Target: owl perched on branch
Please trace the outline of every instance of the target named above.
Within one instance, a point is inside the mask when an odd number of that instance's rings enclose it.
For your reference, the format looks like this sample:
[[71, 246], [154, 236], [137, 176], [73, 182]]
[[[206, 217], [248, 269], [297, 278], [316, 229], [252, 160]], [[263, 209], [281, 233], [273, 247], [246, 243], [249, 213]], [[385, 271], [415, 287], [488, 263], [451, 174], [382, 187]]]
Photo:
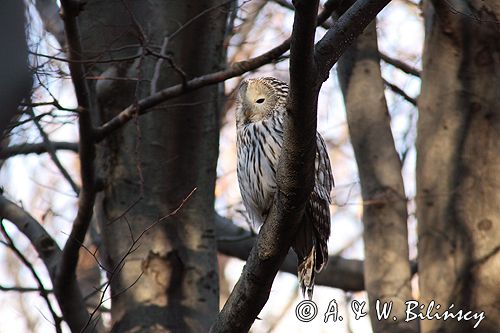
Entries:
[[[238, 180], [243, 201], [250, 218], [255, 225], [260, 226], [266, 219], [272, 205], [276, 188], [276, 171], [283, 144], [283, 125], [287, 113], [286, 106], [288, 94], [288, 87], [286, 83], [271, 77], [249, 79], [242, 82], [238, 90], [236, 115], [237, 129], [237, 153], [238, 157], [237, 168]], [[312, 298], [314, 283], [315, 273], [320, 271], [326, 265], [328, 258], [327, 242], [330, 235], [330, 218], [329, 205], [331, 201], [330, 194], [333, 184], [333, 180], [330, 163], [325, 144], [318, 132], [316, 136], [315, 182], [313, 191], [310, 195], [298, 232], [292, 246], [298, 257], [298, 275], [303, 294], [307, 293], [308, 299]]]

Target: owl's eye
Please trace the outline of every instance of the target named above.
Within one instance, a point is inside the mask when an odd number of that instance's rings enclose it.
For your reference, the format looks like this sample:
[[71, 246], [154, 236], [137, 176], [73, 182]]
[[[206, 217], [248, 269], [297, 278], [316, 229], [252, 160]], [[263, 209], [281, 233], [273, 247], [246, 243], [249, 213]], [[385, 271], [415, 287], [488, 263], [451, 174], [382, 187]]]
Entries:
[[261, 99], [257, 99], [256, 102], [257, 103], [261, 104], [266, 100], [263, 98], [259, 98]]

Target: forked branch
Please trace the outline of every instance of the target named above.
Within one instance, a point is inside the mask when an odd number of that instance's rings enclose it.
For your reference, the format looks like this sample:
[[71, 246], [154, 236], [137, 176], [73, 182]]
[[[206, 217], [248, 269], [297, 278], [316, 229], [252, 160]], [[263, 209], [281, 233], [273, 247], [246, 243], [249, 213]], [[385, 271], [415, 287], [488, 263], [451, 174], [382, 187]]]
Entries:
[[316, 23], [314, 19], [318, 6], [318, 1], [294, 1], [295, 15], [291, 42], [290, 65], [290, 90], [287, 108], [289, 116], [285, 123], [283, 151], [280, 158], [277, 176], [277, 189], [272, 207], [266, 221], [262, 227], [239, 280], [211, 329], [211, 332], [247, 332], [267, 301], [273, 281], [289, 249], [302, 215], [304, 206], [313, 185], [317, 98], [322, 84], [327, 78], [331, 68], [345, 50], [387, 4], [391, 0], [358, 0], [333, 25], [314, 47], [314, 36]]

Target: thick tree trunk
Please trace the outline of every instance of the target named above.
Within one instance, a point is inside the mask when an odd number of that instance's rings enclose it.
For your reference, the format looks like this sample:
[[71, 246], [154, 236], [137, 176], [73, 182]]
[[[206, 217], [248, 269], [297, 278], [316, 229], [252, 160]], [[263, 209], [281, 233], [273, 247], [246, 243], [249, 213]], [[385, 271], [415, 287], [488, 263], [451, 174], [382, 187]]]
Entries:
[[[156, 110], [133, 121], [101, 143], [98, 164], [106, 183], [102, 202], [101, 229], [108, 275], [111, 282], [113, 332], [207, 332], [218, 311], [218, 279], [213, 205], [219, 130], [218, 113], [222, 106], [221, 86], [210, 86], [160, 105]], [[183, 2], [177, 1], [156, 0], [152, 1], [88, 1], [80, 15], [82, 26], [82, 40], [87, 58], [101, 57], [105, 59], [147, 54], [147, 47], [160, 54], [162, 45], [173, 61], [150, 56], [141, 56], [133, 61], [104, 64], [92, 68], [92, 75], [100, 78], [94, 86], [101, 121], [107, 120], [137, 99], [170, 85], [181, 83], [184, 75], [189, 78], [221, 69], [225, 63], [224, 39], [226, 32], [228, 8], [221, 0]], [[168, 216], [194, 191], [175, 214]]]
[[[9, 123], [17, 112], [17, 108], [22, 99], [28, 96], [30, 91], [32, 82], [31, 78], [31, 74], [28, 68], [28, 50], [26, 40], [25, 26], [26, 22], [25, 17], [25, 7], [22, 2], [14, 0], [4, 0], [0, 6], [0, 22], [2, 22], [2, 28], [0, 31], [0, 45], [4, 45], [0, 54], [0, 103], [1, 107], [0, 114], [0, 139], [3, 133], [7, 128]], [[0, 160], [0, 166], [3, 164]]]
[[[500, 193], [500, 51], [498, 23], [500, 19], [500, 8], [497, 1], [436, 2], [435, 7], [429, 2], [425, 3], [426, 36], [422, 78], [422, 91], [419, 101], [419, 115], [417, 149], [418, 153], [417, 171], [419, 238], [419, 279], [422, 304], [428, 304], [432, 299], [441, 305], [440, 313], [454, 303], [453, 314], [460, 310], [485, 311], [486, 319], [482, 321], [474, 332], [498, 332], [500, 321]], [[476, 320], [427, 320], [422, 322], [422, 332], [472, 332]]]
[[[338, 65], [339, 78], [345, 101], [350, 134], [359, 170], [363, 199], [365, 203], [363, 217], [365, 228], [364, 234], [365, 252], [365, 284], [370, 303], [370, 315], [374, 332], [417, 332], [416, 322], [405, 323], [405, 301], [411, 298], [411, 274], [408, 251], [406, 199], [401, 172], [401, 163], [395, 148], [390, 126], [390, 120], [384, 95], [384, 88], [379, 63], [375, 22], [373, 22], [341, 58]], [[386, 303], [393, 302], [391, 317], [387, 320], [377, 320], [375, 309], [377, 299]], [[398, 320], [393, 320], [394, 315]]]

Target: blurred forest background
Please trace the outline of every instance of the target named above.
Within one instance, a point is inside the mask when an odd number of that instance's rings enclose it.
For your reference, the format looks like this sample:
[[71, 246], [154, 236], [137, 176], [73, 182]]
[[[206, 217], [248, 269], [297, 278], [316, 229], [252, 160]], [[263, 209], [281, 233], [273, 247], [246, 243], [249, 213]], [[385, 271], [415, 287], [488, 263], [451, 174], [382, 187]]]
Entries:
[[[239, 278], [255, 238], [245, 214], [236, 178], [235, 90], [244, 77], [272, 76], [289, 82], [289, 53], [286, 41], [292, 33], [294, 6], [287, 0], [208, 1], [56, 0], [5, 1], [1, 6], [2, 45], [11, 45], [1, 58], [1, 89], [0, 208], [1, 231], [0, 262], [0, 332], [166, 332], [207, 332]], [[329, 267], [318, 276], [314, 296], [319, 309], [318, 318], [306, 324], [295, 318], [295, 307], [300, 300], [293, 256], [288, 256], [274, 283], [268, 300], [250, 332], [471, 332], [474, 322], [428, 321], [410, 323], [375, 320], [373, 313], [356, 321], [349, 306], [352, 300], [367, 301], [394, 300], [395, 311], [402, 314], [404, 300], [416, 299], [426, 304], [435, 299], [445, 310], [451, 302], [459, 309], [487, 312], [477, 332], [500, 332], [500, 4], [494, 0], [469, 0], [429, 1], [393, 0], [343, 55], [319, 93], [317, 128], [327, 143], [335, 180]], [[320, 23], [315, 33], [318, 41], [354, 1], [332, 0], [320, 3]], [[332, 299], [337, 299], [344, 321], [323, 323], [323, 314]]]

